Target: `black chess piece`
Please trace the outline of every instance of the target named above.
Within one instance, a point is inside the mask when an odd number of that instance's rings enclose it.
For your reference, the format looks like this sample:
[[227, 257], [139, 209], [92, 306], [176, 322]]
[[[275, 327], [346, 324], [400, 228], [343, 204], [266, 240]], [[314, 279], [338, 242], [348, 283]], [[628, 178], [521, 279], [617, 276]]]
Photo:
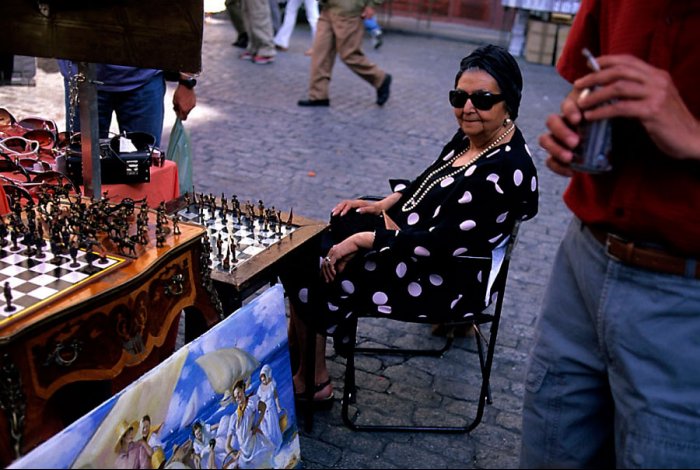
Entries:
[[225, 270], [228, 270], [230, 267], [230, 260], [228, 254], [230, 251], [231, 250], [227, 250], [223, 257], [222, 266]]
[[8, 281], [5, 281], [3, 290], [6, 303], [6, 306], [4, 310], [7, 312], [12, 312], [16, 310], [16, 307], [12, 305], [12, 291], [10, 285]]
[[78, 267], [81, 265], [77, 262], [78, 248], [74, 242], [70, 243], [69, 253], [72, 260], [70, 267]]
[[216, 241], [217, 253], [218, 258], [221, 259], [224, 255], [222, 248], [223, 246], [223, 241], [220, 233], [217, 237]]
[[12, 228], [10, 231], [10, 235], [12, 243], [12, 247], [9, 249], [12, 251], [18, 251], [21, 249], [18, 244], [18, 232], [16, 228]]
[[173, 230], [173, 234], [176, 235], [180, 235], [181, 231], [179, 226], [180, 218], [179, 214], [175, 213], [172, 217]]
[[46, 256], [42, 249], [43, 249], [44, 241], [41, 237], [36, 237], [34, 241], [35, 243], [35, 252], [34, 257], [38, 259], [42, 259]]
[[5, 223], [4, 216], [0, 216], [0, 246], [5, 247], [8, 243], [8, 242], [6, 238], [9, 233], [9, 231], [6, 224]]

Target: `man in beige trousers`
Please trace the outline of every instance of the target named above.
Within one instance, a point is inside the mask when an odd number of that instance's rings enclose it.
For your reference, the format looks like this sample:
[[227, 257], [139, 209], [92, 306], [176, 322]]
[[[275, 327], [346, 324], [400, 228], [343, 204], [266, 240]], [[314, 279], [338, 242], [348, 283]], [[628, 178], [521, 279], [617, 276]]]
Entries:
[[317, 25], [317, 29], [312, 49], [312, 58], [308, 99], [298, 101], [298, 106], [330, 106], [329, 87], [336, 54], [355, 73], [376, 89], [376, 105], [383, 106], [389, 98], [392, 76], [367, 59], [362, 50], [362, 44], [364, 36], [363, 18], [374, 16], [374, 6], [380, 4], [382, 0], [322, 0], [320, 3], [321, 11]]

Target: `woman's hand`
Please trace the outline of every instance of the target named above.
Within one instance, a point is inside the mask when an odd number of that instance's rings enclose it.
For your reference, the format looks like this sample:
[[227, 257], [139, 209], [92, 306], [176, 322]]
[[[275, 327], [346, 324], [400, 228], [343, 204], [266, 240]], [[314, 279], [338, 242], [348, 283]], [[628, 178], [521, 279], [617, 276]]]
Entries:
[[321, 271], [325, 281], [330, 284], [335, 278], [336, 274], [342, 272], [347, 264], [357, 253], [360, 248], [367, 249], [371, 249], [374, 241], [374, 232], [359, 232], [349, 237], [332, 247], [323, 261], [321, 267]]
[[373, 201], [361, 199], [348, 199], [340, 202], [332, 209], [331, 216], [338, 216], [336, 215], [345, 216], [350, 210], [362, 208], [360, 212], [373, 214], [373, 213], [377, 214], [381, 213], [381, 209], [376, 208], [378, 201]]

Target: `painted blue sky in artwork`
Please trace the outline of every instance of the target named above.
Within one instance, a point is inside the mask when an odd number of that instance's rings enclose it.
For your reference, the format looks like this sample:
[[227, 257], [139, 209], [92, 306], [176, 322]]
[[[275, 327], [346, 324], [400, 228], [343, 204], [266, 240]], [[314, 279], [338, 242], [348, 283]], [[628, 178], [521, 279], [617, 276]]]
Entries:
[[[160, 437], [167, 457], [171, 454], [173, 444], [181, 444], [190, 437], [192, 420], [182, 411], [191, 405], [196, 412], [196, 419], [211, 424], [215, 424], [224, 413], [231, 414], [234, 407], [221, 408], [219, 404], [222, 395], [215, 392], [202, 368], [195, 362], [196, 358], [206, 353], [225, 348], [240, 348], [253, 355], [261, 363], [251, 376], [248, 394], [256, 392], [259, 382], [259, 369], [266, 364], [271, 366], [282, 406], [288, 413], [290, 428], [285, 435], [285, 445], [288, 452], [294, 452], [294, 444], [289, 441], [296, 437], [296, 423], [287, 338], [287, 326], [283, 290], [280, 284], [270, 288], [188, 345], [189, 351], [173, 393]], [[9, 468], [70, 468], [120, 397], [128, 392], [127, 388], [13, 464]], [[146, 380], [159, 369], [155, 368], [138, 381]]]

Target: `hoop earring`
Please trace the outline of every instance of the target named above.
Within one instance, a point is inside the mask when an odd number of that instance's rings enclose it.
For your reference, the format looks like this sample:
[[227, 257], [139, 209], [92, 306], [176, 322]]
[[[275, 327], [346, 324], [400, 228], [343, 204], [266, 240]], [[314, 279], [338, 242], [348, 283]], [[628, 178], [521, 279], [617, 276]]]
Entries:
[[508, 125], [513, 121], [509, 118], [505, 118], [507, 119], [504, 119], [502, 126], [503, 124], [503, 127], [509, 126]]

